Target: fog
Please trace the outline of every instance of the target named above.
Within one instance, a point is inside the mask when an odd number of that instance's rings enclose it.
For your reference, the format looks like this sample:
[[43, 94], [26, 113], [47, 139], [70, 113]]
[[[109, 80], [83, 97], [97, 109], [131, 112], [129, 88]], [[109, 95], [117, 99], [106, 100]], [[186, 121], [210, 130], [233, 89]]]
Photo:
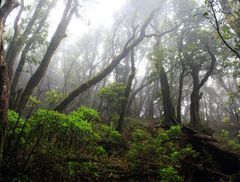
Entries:
[[2, 71], [5, 76], [6, 84], [0, 82], [0, 86], [4, 89], [8, 88], [4, 106], [5, 112], [4, 119], [8, 109], [17, 113], [27, 120], [41, 109], [67, 114], [71, 113], [82, 106], [88, 107], [97, 111], [101, 122], [112, 127], [122, 134], [128, 128], [132, 129], [136, 126], [128, 126], [128, 121], [138, 120], [137, 127], [146, 122], [151, 127], [155, 124], [189, 126], [205, 134], [209, 134], [221, 141], [222, 136], [227, 132], [229, 140], [234, 141], [237, 146], [240, 140], [240, 68], [240, 5], [239, 1], [208, 0], [204, 1], [188, 0], [36, 0], [20, 0], [5, 22], [5, 17], [3, 18], [4, 30], [2, 59], [8, 76]]

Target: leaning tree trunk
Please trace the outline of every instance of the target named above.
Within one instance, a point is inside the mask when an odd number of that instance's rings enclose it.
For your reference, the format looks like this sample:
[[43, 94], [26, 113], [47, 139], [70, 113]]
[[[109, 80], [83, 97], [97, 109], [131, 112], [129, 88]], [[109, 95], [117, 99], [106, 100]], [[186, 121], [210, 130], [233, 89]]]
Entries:
[[56, 50], [60, 44], [62, 40], [66, 35], [65, 34], [67, 28], [76, 9], [76, 4], [73, 4], [73, 0], [68, 0], [60, 22], [53, 36], [45, 54], [40, 64], [40, 65], [36, 71], [30, 79], [25, 88], [18, 104], [16, 110], [20, 114], [25, 108], [29, 97], [37, 86], [39, 82], [40, 82], [44, 75], [47, 70], [49, 64]]
[[6, 129], [8, 120], [7, 119], [7, 115], [9, 100], [9, 81], [7, 65], [4, 58], [5, 57], [4, 52], [4, 46], [3, 39], [4, 27], [5, 21], [10, 12], [18, 6], [20, 4], [15, 0], [7, 0], [4, 5], [0, 8], [0, 167], [2, 167], [3, 155], [3, 148], [5, 137]]
[[32, 45], [34, 44], [36, 40], [38, 35], [42, 29], [50, 12], [52, 8], [56, 3], [57, 0], [53, 0], [48, 6], [48, 8], [40, 20], [40, 21], [37, 27], [32, 36], [28, 41], [26, 44], [26, 45], [21, 54], [19, 63], [16, 70], [12, 80], [10, 91], [10, 103], [9, 107], [14, 110], [18, 103], [16, 102], [17, 98], [18, 95], [16, 94], [18, 93], [17, 88], [18, 83], [23, 69], [25, 64], [27, 55], [31, 49]]
[[[18, 55], [32, 31], [35, 23], [39, 17], [42, 9], [44, 5], [46, 2], [46, 0], [40, 0], [28, 24], [25, 29], [23, 34], [20, 36], [21, 37], [16, 39], [14, 38], [20, 35], [16, 35], [10, 43], [6, 55], [6, 60], [8, 68], [8, 73], [10, 81], [11, 81], [13, 73], [13, 66], [15, 62]], [[15, 31], [17, 31], [17, 27], [15, 27]]]
[[[59, 112], [65, 111], [63, 110], [77, 97], [82, 93], [97, 83], [101, 81], [114, 70], [119, 63], [129, 54], [129, 52], [141, 42], [143, 41], [146, 36], [146, 29], [150, 23], [155, 14], [158, 9], [157, 9], [153, 11], [152, 12], [146, 20], [142, 26], [140, 32], [139, 36], [134, 40], [132, 44], [129, 43], [132, 41], [132, 38], [130, 38], [119, 55], [115, 57], [112, 61], [105, 69], [100, 72], [95, 76], [82, 84], [76, 89], [69, 94], [61, 103], [56, 106], [54, 110], [55, 110]], [[164, 32], [160, 35], [165, 35], [165, 34], [170, 32], [171, 31], [167, 31], [165, 32]]]

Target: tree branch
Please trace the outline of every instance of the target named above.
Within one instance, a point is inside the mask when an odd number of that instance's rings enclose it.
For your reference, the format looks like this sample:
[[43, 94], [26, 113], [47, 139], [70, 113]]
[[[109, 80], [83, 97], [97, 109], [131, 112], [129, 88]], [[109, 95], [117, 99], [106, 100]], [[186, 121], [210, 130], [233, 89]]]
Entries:
[[0, 19], [4, 20], [5, 21], [7, 17], [11, 12], [13, 10], [21, 4], [16, 0], [7, 0], [1, 8], [0, 11]]

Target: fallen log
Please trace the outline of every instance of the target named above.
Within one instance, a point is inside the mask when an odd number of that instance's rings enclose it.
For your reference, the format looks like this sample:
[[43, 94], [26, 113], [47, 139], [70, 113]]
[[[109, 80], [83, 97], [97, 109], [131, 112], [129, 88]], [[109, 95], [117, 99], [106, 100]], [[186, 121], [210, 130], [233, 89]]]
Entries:
[[188, 139], [187, 139], [192, 145], [195, 150], [201, 152], [205, 150], [206, 151], [210, 154], [211, 154], [212, 158], [220, 168], [221, 171], [225, 174], [234, 174], [239, 173], [240, 169], [240, 154], [235, 152], [229, 151], [219, 144], [217, 140], [212, 137], [208, 135], [203, 134], [196, 130], [188, 126], [183, 126], [183, 132], [187, 135]]

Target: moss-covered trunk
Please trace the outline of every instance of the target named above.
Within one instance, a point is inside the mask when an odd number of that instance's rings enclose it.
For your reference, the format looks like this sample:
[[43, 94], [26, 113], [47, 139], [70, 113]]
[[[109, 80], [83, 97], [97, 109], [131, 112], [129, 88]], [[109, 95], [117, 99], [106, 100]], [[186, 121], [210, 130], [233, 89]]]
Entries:
[[2, 167], [3, 163], [3, 148], [5, 137], [6, 129], [8, 121], [7, 120], [7, 114], [9, 102], [9, 83], [8, 70], [7, 65], [5, 59], [3, 36], [4, 32], [4, 27], [5, 21], [10, 12], [20, 4], [15, 0], [7, 0], [4, 5], [0, 8], [0, 167]]

